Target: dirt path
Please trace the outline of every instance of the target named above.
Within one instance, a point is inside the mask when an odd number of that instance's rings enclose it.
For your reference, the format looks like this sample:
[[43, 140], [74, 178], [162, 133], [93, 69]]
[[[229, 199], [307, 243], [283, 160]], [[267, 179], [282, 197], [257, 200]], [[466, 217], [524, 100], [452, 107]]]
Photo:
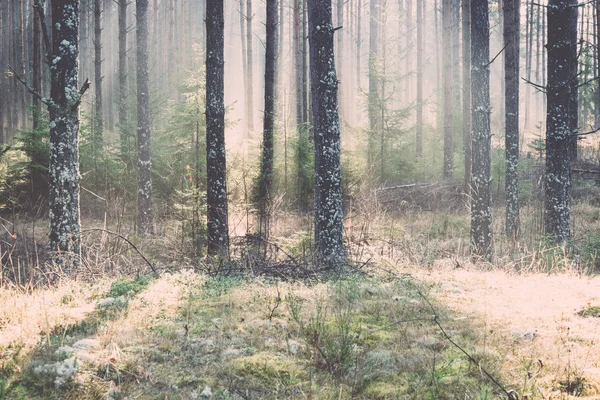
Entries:
[[577, 316], [577, 311], [590, 306], [600, 306], [600, 277], [589, 278], [570, 274], [553, 275], [535, 274], [521, 275], [499, 271], [483, 271], [456, 267], [453, 262], [428, 270], [410, 271], [414, 275], [434, 285], [432, 292], [438, 299], [456, 311], [460, 316], [467, 317], [483, 328], [489, 347], [494, 349], [500, 357], [506, 357], [508, 379], [521, 387], [515, 388], [521, 395], [528, 394], [527, 398], [562, 399], [571, 398], [559, 389], [569, 387], [574, 394], [583, 390], [577, 398], [600, 399], [600, 318]]

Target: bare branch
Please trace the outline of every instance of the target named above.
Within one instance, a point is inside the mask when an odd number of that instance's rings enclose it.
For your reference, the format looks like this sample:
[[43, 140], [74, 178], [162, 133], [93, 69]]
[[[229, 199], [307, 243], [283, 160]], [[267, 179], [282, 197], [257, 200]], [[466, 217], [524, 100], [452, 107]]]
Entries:
[[40, 0], [36, 0], [34, 7], [38, 11], [41, 27], [42, 33], [46, 50], [46, 62], [51, 66], [52, 54], [52, 50], [50, 40], [46, 23], [46, 18], [45, 16], [42, 2]]
[[47, 105], [49, 105], [49, 104], [48, 100], [44, 98], [41, 94], [34, 89], [18, 74], [12, 66], [8, 65], [9, 70], [14, 76], [27, 90], [30, 93], [34, 96], [38, 98], [41, 102]]
[[90, 82], [87, 78], [83, 85], [79, 91], [79, 97], [75, 103], [71, 106], [73, 108], [71, 109], [76, 109], [80, 104], [81, 103], [81, 99], [90, 86]]
[[487, 67], [491, 65], [500, 55], [506, 48], [508, 44], [507, 42], [502, 49], [497, 53], [489, 63], [484, 66]]

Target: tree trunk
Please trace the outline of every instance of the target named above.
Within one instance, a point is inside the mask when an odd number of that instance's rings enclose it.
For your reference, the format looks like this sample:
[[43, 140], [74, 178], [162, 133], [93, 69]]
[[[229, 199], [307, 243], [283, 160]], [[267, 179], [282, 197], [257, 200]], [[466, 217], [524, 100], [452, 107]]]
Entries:
[[[40, 93], [41, 93], [41, 23], [39, 14], [36, 10], [34, 5], [32, 13], [33, 19], [33, 35], [32, 58], [32, 65], [33, 69], [32, 73], [33, 85], [33, 89]], [[32, 104], [33, 114], [33, 130], [39, 129], [41, 106], [40, 100], [35, 96], [33, 96]], [[0, 125], [2, 125], [2, 120], [0, 117]], [[0, 144], [1, 142], [1, 135], [0, 137]]]
[[405, 76], [406, 76], [404, 84], [405, 96], [405, 104], [408, 105], [410, 104], [412, 99], [411, 86], [412, 81], [411, 76], [413, 71], [412, 66], [412, 53], [411, 49], [413, 45], [412, 40], [412, 29], [413, 31], [412, 22], [412, 0], [405, 0], [406, 2], [405, 19], [406, 17], [405, 36], [405, 50], [404, 54], [405, 62]]
[[492, 242], [492, 216], [490, 187], [491, 177], [491, 165], [490, 153], [491, 141], [490, 118], [489, 65], [489, 23], [488, 4], [487, 0], [473, 0], [471, 4], [471, 20], [472, 86], [478, 90], [472, 90], [472, 184], [471, 207], [471, 242], [473, 254], [490, 261], [493, 253]]
[[506, 214], [505, 227], [507, 236], [517, 239], [519, 231], [520, 220], [519, 215], [518, 165], [519, 153], [519, 73], [520, 51], [520, 0], [504, 0], [504, 28], [503, 32], [505, 47], [505, 122], [505, 170]]
[[368, 103], [369, 124], [368, 157], [368, 166], [373, 166], [376, 161], [375, 150], [375, 139], [378, 133], [379, 125], [379, 101], [378, 74], [377, 67], [379, 60], [379, 48], [380, 4], [379, 0], [370, 0], [369, 48], [369, 58]]
[[247, 128], [249, 132], [254, 132], [253, 115], [253, 74], [253, 31], [252, 22], [253, 18], [252, 9], [252, 0], [247, 0], [246, 15], [246, 22], [247, 38], [246, 43], [247, 51], [247, 55], [246, 59], [247, 63], [247, 77], [246, 77], [248, 84], [247, 103]]
[[544, 217], [545, 233], [550, 236], [554, 243], [563, 243], [570, 238], [570, 200], [572, 141], [573, 136], [572, 125], [572, 114], [577, 114], [577, 109], [572, 109], [571, 93], [577, 71], [577, 62], [573, 55], [573, 48], [576, 49], [577, 13], [577, 0], [550, 0], [548, 7], [548, 44], [547, 120], [546, 143], [546, 171], [544, 204], [545, 208]]
[[315, 241], [318, 264], [332, 268], [340, 268], [344, 260], [344, 250], [342, 238], [342, 226], [343, 220], [342, 207], [339, 118], [337, 96], [338, 81], [336, 76], [333, 43], [334, 29], [332, 22], [331, 0], [309, 0], [308, 5], [310, 52], [311, 86], [313, 101], [313, 112], [315, 155]]
[[206, 128], [207, 162], [207, 209], [208, 255], [227, 257], [229, 250], [226, 160], [224, 129], [225, 125], [224, 88], [224, 4], [223, 0], [207, 0], [206, 6]]
[[130, 156], [131, 146], [129, 142], [129, 135], [127, 131], [127, 42], [127, 12], [128, 0], [118, 0], [118, 41], [119, 45], [118, 54], [118, 68], [119, 90], [119, 123], [120, 145], [120, 154], [123, 161], [129, 164], [130, 160]]
[[471, 178], [471, 111], [471, 5], [469, 0], [462, 0], [462, 50], [462, 71], [463, 85], [462, 108], [463, 130], [462, 135], [463, 141], [464, 163], [465, 167], [464, 178], [464, 193], [469, 197], [471, 192], [470, 188]]
[[78, 65], [78, 25], [79, 19], [78, 10], [79, 0], [52, 1], [52, 55], [49, 59], [51, 66], [51, 100], [48, 104], [50, 116], [50, 151], [49, 172], [50, 192], [49, 196], [50, 210], [50, 247], [59, 253], [70, 252], [73, 257], [63, 254], [58, 256], [60, 263], [77, 266], [80, 258], [80, 222], [79, 189], [80, 180], [79, 167], [79, 146], [78, 142], [79, 126], [79, 104], [82, 91], [77, 88]]
[[[569, 33], [568, 41], [571, 45], [569, 47], [570, 63], [574, 65], [569, 83], [570, 93], [569, 98], [570, 104], [569, 108], [571, 112], [569, 113], [570, 119], [569, 125], [571, 133], [571, 145], [570, 143], [571, 152], [570, 163], [576, 163], [578, 156], [578, 134], [579, 130], [578, 117], [579, 115], [578, 110], [579, 106], [578, 99], [578, 88], [579, 84], [578, 73], [578, 48], [577, 43], [578, 39], [577, 34], [578, 8], [576, 8], [575, 12], [567, 22]], [[579, 7], [577, 1], [574, 7]]]
[[277, 0], [267, 0], [266, 19], [266, 42], [265, 65], [265, 95], [264, 99], [265, 103], [263, 124], [263, 144], [262, 148], [263, 152], [262, 157], [259, 200], [259, 232], [262, 237], [269, 238], [269, 225], [273, 177], [274, 118], [275, 112], [275, 85], [277, 54], [278, 35], [277, 28], [278, 21], [277, 10]]
[[416, 0], [417, 13], [416, 17], [417, 31], [417, 89], [416, 112], [416, 156], [421, 158], [423, 149], [423, 71], [423, 0]]
[[148, 0], [136, 0], [136, 23], [137, 55], [137, 111], [138, 161], [137, 165], [138, 195], [138, 232], [144, 235], [154, 235], [153, 218], [151, 162], [151, 135], [149, 93], [148, 40]]
[[101, 150], [103, 131], [103, 112], [102, 83], [103, 79], [102, 72], [102, 29], [101, 25], [102, 11], [102, 0], [94, 0], [94, 68], [95, 86], [94, 84], [95, 97], [94, 136], [92, 145], [94, 149], [94, 164], [99, 159]]
[[444, 135], [444, 151], [443, 174], [444, 179], [450, 179], [453, 175], [454, 164], [453, 155], [454, 151], [453, 138], [454, 133], [453, 130], [453, 66], [452, 16], [452, 4], [453, 0], [442, 0], [443, 50], [442, 58], [443, 58], [442, 78], [443, 86], [443, 100], [444, 108], [443, 113]]
[[[242, 56], [242, 70], [244, 82], [245, 115], [246, 121], [245, 139], [249, 139], [250, 129], [250, 122], [252, 119], [252, 110], [249, 105], [252, 103], [250, 96], [250, 85], [248, 71], [247, 49], [246, 44], [246, 26], [245, 26], [247, 18], [245, 12], [245, 0], [239, 0], [240, 26], [240, 32]], [[246, 146], [244, 144], [244, 152]]]

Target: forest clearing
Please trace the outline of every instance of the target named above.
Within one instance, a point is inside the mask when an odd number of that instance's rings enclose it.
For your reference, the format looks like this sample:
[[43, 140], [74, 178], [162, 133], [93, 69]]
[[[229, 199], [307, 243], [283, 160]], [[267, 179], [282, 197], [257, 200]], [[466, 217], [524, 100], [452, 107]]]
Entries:
[[600, 399], [600, 0], [0, 0], [0, 399], [377, 399], [456, 400]]

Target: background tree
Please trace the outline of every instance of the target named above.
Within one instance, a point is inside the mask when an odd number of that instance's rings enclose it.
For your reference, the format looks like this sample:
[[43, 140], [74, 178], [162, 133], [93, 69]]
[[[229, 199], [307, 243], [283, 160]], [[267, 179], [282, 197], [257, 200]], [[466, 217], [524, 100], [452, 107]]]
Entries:
[[442, 0], [442, 15], [443, 35], [442, 56], [443, 64], [442, 71], [443, 93], [443, 129], [444, 147], [443, 178], [447, 179], [453, 177], [454, 162], [453, 127], [454, 111], [453, 102], [453, 70], [452, 21], [452, 4], [453, 0]]
[[491, 156], [490, 152], [491, 144], [490, 114], [489, 67], [489, 16], [487, 0], [472, 0], [471, 5], [471, 53], [472, 57], [471, 78], [472, 86], [477, 89], [472, 91], [472, 161], [471, 224], [471, 243], [473, 253], [491, 261], [492, 253], [492, 217], [490, 184], [491, 180]]
[[333, 44], [335, 31], [332, 22], [332, 9], [330, 0], [308, 0], [311, 84], [313, 107], [314, 138], [315, 146], [315, 241], [318, 263], [330, 267], [339, 267], [344, 259], [344, 250], [342, 238], [342, 225], [343, 221], [341, 183], [340, 136], [337, 94], [338, 81], [336, 76]]
[[212, 256], [219, 255], [227, 257], [229, 249], [226, 159], [224, 131], [225, 126], [224, 87], [224, 7], [223, 0], [206, 0], [206, 46], [208, 50], [206, 54], [206, 135], [207, 157], [207, 217], [208, 239], [208, 254]]
[[138, 154], [137, 170], [138, 182], [138, 231], [143, 234], [154, 234], [154, 218], [152, 200], [151, 152], [150, 97], [148, 55], [148, 20], [147, 16], [148, 6], [148, 0], [136, 0], [136, 32], [137, 54], [137, 118]]
[[506, 234], [516, 239], [519, 229], [519, 187], [518, 170], [519, 148], [519, 72], [520, 50], [520, 0], [503, 0], [504, 26], [503, 34], [505, 46], [505, 118], [505, 163], [506, 179], [505, 183], [506, 199]]

